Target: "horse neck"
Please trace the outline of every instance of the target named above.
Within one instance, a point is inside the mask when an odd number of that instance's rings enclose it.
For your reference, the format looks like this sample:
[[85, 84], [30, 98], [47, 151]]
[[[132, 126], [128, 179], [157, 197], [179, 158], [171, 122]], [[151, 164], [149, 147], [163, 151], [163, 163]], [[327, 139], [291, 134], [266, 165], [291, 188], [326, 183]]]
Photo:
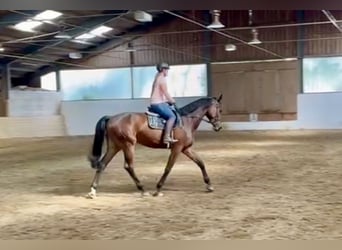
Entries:
[[199, 108], [185, 116], [188, 122], [188, 125], [192, 131], [193, 131], [197, 130], [202, 120], [202, 119], [206, 113], [207, 112], [207, 108], [203, 107], [201, 107]]

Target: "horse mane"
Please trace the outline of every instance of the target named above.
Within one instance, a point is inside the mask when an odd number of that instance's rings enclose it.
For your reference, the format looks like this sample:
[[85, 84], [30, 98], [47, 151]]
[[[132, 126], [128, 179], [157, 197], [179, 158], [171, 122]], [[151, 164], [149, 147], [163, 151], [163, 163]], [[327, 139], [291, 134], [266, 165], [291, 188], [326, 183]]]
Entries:
[[200, 107], [204, 107], [211, 105], [213, 98], [211, 97], [203, 97], [188, 104], [180, 108], [179, 107], [179, 112], [181, 116], [185, 116], [193, 112]]

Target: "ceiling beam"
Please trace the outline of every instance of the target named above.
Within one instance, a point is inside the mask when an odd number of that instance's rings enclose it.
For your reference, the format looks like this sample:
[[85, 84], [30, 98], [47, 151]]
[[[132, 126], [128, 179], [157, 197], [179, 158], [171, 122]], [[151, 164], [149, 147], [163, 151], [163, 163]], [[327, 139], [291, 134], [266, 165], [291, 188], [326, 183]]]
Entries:
[[[164, 24], [170, 21], [176, 19], [169, 15], [163, 15], [156, 20], [158, 20], [157, 24], [153, 22], [151, 23], [144, 23], [127, 30], [123, 33], [103, 42], [96, 46], [91, 47], [91, 48], [79, 51], [81, 54], [82, 52], [86, 55], [80, 60], [78, 60], [78, 65], [92, 57], [97, 56], [102, 53], [126, 43], [137, 38], [142, 36], [141, 32], [148, 32], [148, 29], [156, 27]], [[26, 77], [34, 78], [47, 73], [56, 69], [54, 65], [49, 66], [44, 66], [39, 68], [34, 74], [28, 73]], [[67, 64], [74, 62], [70, 59], [61, 59], [56, 61], [56, 64], [60, 63], [61, 66], [66, 65], [63, 67], [67, 67]], [[131, 35], [136, 34], [140, 35], [136, 37], [130, 37], [130, 41], [126, 39], [124, 40], [119, 37], [127, 33]]]
[[23, 11], [19, 11], [22, 13], [13, 12], [8, 14], [6, 14], [0, 17], [0, 28], [3, 28], [8, 26], [13, 25], [24, 20], [28, 17], [31, 17], [43, 11], [40, 10], [27, 10]]
[[23, 72], [31, 72], [35, 70], [36, 69], [31, 68], [19, 67], [10, 67], [10, 70], [18, 71]]
[[[126, 30], [120, 34], [118, 34], [114, 37], [99, 44], [95, 46], [79, 51], [80, 53], [84, 53], [84, 57], [78, 62], [83, 62], [87, 60], [92, 57], [97, 56], [100, 54], [120, 46], [136, 39], [140, 37], [144, 36], [144, 34], [148, 33], [150, 29], [161, 26], [175, 19], [175, 18], [169, 15], [162, 15], [159, 17], [154, 17], [155, 21], [148, 23], [143, 23]], [[128, 34], [129, 38], [125, 37], [126, 34]]]
[[322, 10], [322, 11], [332, 24], [341, 32], [342, 32], [342, 27], [340, 23], [339, 22], [338, 24], [336, 19], [330, 11], [326, 10]]
[[[72, 28], [67, 31], [66, 31], [70, 36], [74, 37], [80, 35], [93, 28], [108, 22], [116, 18], [117, 18], [117, 16], [113, 17], [114, 16], [109, 16], [105, 15], [107, 16], [100, 16], [89, 19], [89, 20], [82, 23], [82, 27], [76, 27]], [[50, 41], [42, 43], [38, 45], [31, 45], [27, 46], [17, 53], [25, 56], [30, 56], [40, 52], [45, 49], [48, 48], [52, 47], [57, 46], [66, 41], [70, 39], [62, 39], [58, 41]], [[10, 64], [15, 62], [19, 60], [17, 59], [9, 58], [5, 58], [0, 61], [0, 63], [5, 64]], [[125, 13], [128, 11], [122, 10], [112, 10], [111, 11], [107, 11], [103, 12], [106, 14], [110, 13], [111, 14]]]

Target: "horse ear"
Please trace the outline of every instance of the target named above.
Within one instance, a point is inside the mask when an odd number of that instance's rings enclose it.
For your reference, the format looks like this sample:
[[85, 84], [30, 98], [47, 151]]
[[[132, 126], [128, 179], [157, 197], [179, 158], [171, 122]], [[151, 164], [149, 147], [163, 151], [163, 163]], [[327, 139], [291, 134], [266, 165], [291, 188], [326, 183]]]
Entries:
[[220, 102], [222, 98], [222, 94], [220, 94], [220, 95], [217, 99], [218, 102]]

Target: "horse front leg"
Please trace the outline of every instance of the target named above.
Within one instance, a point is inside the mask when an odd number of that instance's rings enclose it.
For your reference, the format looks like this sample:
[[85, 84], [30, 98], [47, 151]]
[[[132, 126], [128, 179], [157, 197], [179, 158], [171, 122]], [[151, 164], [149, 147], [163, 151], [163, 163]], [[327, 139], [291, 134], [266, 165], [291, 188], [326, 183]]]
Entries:
[[166, 166], [164, 170], [164, 172], [156, 186], [156, 190], [153, 196], [160, 196], [164, 195], [160, 192], [167, 178], [179, 155], [181, 151], [178, 147], [174, 147], [171, 149], [171, 153], [168, 159], [167, 165]]
[[198, 165], [197, 166], [201, 169], [201, 170], [204, 182], [206, 183], [206, 187], [209, 192], [213, 192], [214, 190], [214, 189], [211, 184], [210, 179], [208, 175], [206, 170], [205, 165], [202, 159], [189, 147], [190, 148], [187, 148], [182, 151], [184, 155], [185, 155]]

